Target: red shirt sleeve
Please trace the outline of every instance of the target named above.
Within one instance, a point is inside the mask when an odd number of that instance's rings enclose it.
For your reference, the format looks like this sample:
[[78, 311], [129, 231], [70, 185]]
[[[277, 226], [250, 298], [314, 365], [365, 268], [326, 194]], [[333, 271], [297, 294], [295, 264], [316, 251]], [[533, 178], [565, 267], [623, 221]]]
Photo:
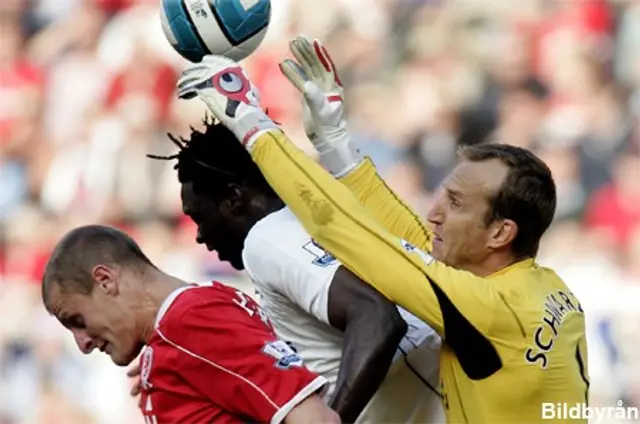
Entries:
[[288, 413], [299, 403], [325, 386], [327, 380], [312, 373], [304, 367], [300, 358], [286, 343], [277, 340], [264, 315], [257, 305], [240, 291], [222, 289], [222, 296], [212, 298], [198, 294], [199, 289], [182, 295], [195, 298], [195, 302], [184, 311], [179, 319], [171, 320], [173, 324], [166, 327], [167, 334], [159, 334], [180, 352], [177, 357], [176, 366], [182, 376], [199, 392], [229, 412], [248, 419], [274, 423], [282, 422]]

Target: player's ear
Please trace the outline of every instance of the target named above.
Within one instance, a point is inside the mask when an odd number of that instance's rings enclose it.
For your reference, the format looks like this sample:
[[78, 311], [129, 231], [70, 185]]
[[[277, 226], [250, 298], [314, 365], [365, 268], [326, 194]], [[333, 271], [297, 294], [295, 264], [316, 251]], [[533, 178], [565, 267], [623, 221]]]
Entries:
[[106, 265], [100, 264], [93, 267], [91, 274], [95, 285], [95, 289], [101, 290], [103, 292], [108, 295], [113, 295], [117, 294], [118, 290], [115, 271], [111, 268]]
[[247, 193], [246, 188], [241, 185], [234, 183], [228, 183], [225, 200], [221, 204], [222, 212], [227, 215], [232, 216], [236, 216], [243, 215], [246, 209], [247, 204], [246, 199]]
[[507, 219], [503, 219], [501, 220], [496, 220], [491, 226], [491, 231], [488, 243], [488, 247], [495, 249], [501, 248], [513, 242], [518, 233], [518, 226], [513, 220]]

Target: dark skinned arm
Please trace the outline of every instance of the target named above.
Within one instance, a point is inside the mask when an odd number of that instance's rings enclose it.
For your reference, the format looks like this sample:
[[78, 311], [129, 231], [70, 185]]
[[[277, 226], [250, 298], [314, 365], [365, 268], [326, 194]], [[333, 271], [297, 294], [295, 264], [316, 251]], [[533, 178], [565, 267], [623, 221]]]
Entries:
[[340, 416], [344, 423], [353, 423], [357, 418], [383, 382], [402, 337], [406, 334], [407, 325], [400, 315], [396, 306], [344, 267], [340, 267], [336, 272], [329, 289], [328, 316], [330, 324], [337, 329], [344, 331], [344, 340], [341, 362], [335, 391], [329, 404]]

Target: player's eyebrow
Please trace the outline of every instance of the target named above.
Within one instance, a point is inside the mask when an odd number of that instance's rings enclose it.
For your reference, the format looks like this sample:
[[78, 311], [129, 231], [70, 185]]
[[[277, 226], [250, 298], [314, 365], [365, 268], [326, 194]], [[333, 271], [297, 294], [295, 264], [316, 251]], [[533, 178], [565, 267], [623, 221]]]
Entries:
[[60, 304], [56, 302], [50, 302], [46, 307], [47, 311], [53, 316], [57, 318], [58, 318], [61, 313], [62, 315], [61, 309], [62, 309]]
[[445, 190], [448, 195], [448, 196], [456, 198], [463, 198], [464, 196], [464, 195], [461, 191], [449, 188], [445, 188]]
[[54, 315], [58, 320], [65, 328], [70, 329], [69, 317], [63, 313], [55, 313], [54, 311]]
[[69, 329], [73, 329], [82, 328], [84, 325], [84, 321], [79, 314], [66, 315], [65, 313], [61, 313], [58, 318], [62, 325]]

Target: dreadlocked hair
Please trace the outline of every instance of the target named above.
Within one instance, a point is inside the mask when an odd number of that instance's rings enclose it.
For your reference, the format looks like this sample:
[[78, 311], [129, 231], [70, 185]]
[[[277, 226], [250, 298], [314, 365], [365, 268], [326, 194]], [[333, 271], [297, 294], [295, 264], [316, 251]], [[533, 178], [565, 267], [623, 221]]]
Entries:
[[204, 133], [191, 127], [190, 139], [178, 138], [171, 134], [166, 134], [169, 138], [179, 149], [178, 153], [169, 156], [147, 155], [150, 159], [165, 160], [177, 160], [174, 167], [177, 171], [179, 182], [183, 184], [192, 182], [194, 191], [200, 195], [210, 196], [216, 199], [223, 197], [229, 188], [230, 184], [247, 185], [259, 190], [263, 193], [272, 196], [277, 196], [265, 179], [257, 165], [253, 161], [249, 153], [245, 150], [232, 132], [208, 115], [202, 120], [205, 127]]

